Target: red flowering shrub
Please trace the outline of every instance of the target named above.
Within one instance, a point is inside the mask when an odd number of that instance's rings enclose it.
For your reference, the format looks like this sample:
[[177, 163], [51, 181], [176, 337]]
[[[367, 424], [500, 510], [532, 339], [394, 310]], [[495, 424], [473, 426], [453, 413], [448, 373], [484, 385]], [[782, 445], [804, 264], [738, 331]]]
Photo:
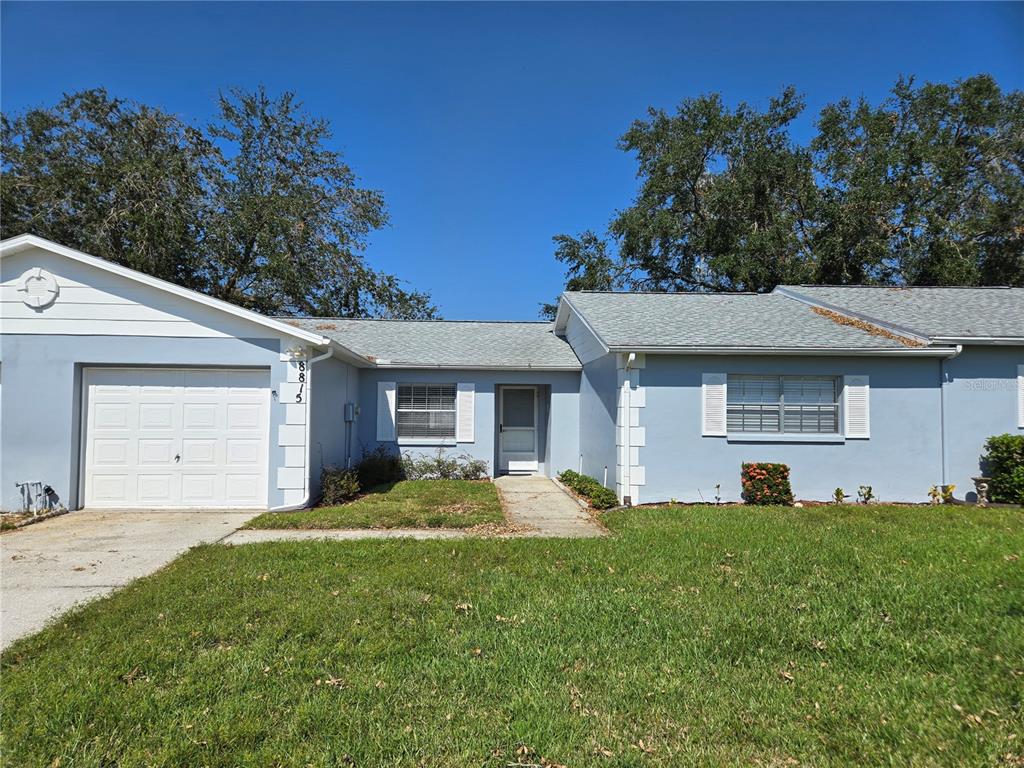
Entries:
[[789, 479], [790, 469], [786, 464], [760, 462], [762, 463], [743, 463], [742, 468], [741, 479], [743, 488], [742, 495], [746, 503], [757, 505], [789, 505], [793, 503], [793, 496]]

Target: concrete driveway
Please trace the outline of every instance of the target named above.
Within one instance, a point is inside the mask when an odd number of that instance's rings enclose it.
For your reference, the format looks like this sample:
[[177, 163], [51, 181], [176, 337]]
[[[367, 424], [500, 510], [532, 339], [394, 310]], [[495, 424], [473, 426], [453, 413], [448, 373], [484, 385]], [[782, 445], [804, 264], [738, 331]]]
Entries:
[[160, 568], [193, 546], [222, 539], [258, 513], [243, 511], [87, 511], [74, 512], [0, 536], [0, 648], [5, 648], [18, 638], [38, 631], [52, 618], [65, 612], [77, 603], [106, 594]]

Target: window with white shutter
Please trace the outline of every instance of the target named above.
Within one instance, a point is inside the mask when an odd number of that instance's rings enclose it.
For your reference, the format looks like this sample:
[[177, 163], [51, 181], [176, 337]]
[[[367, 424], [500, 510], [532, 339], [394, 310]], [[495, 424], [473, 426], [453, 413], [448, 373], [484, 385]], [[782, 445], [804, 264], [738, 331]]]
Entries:
[[870, 437], [870, 411], [869, 376], [845, 376], [843, 381], [844, 387], [844, 394], [845, 434], [846, 438], [865, 439]]
[[702, 434], [706, 436], [726, 436], [726, 402], [727, 376], [723, 373], [703, 373], [702, 378]]
[[727, 384], [727, 433], [835, 434], [839, 432], [838, 378], [829, 376], [728, 375]]
[[1024, 365], [1018, 365], [1017, 390], [1018, 396], [1017, 400], [1018, 414], [1018, 428], [1024, 428]]
[[381, 442], [390, 442], [396, 439], [395, 421], [396, 393], [396, 382], [378, 382], [377, 411], [377, 440]]
[[474, 383], [458, 383], [457, 388], [457, 433], [456, 438], [458, 442], [475, 442], [474, 410], [475, 388]]

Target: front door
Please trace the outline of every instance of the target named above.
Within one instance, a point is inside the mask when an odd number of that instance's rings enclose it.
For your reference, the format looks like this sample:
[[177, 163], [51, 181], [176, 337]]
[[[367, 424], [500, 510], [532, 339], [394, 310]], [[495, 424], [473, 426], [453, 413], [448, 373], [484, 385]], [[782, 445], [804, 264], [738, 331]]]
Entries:
[[535, 386], [504, 386], [500, 388], [499, 419], [499, 471], [516, 472], [532, 472], [538, 470], [537, 418], [538, 404], [538, 392]]

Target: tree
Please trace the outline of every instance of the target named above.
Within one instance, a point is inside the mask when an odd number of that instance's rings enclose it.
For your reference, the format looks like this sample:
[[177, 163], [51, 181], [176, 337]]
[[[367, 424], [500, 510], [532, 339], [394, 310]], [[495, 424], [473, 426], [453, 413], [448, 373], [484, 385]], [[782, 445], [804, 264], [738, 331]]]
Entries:
[[632, 205], [614, 216], [609, 228], [618, 253], [608, 255], [605, 276], [594, 274], [600, 265], [583, 250], [558, 251], [555, 256], [568, 264], [567, 279], [584, 272], [592, 284], [611, 280], [631, 290], [768, 291], [781, 283], [974, 284], [1024, 284], [1024, 93], [1003, 93], [991, 77], [983, 75], [946, 85], [915, 86], [912, 80], [900, 80], [883, 104], [843, 100], [822, 109], [813, 141], [806, 148], [791, 141], [789, 127], [803, 110], [803, 101], [788, 87], [761, 112], [745, 104], [727, 110], [717, 93], [683, 101], [673, 116], [652, 108], [646, 120], [637, 120], [620, 140], [620, 149], [636, 153], [641, 187]]
[[823, 108], [813, 146], [822, 183], [824, 204], [815, 248], [819, 257], [819, 279], [834, 282], [869, 281], [924, 285], [1024, 284], [1024, 95], [1020, 91], [1003, 94], [991, 76], [976, 76], [951, 85], [929, 84], [916, 88], [912, 79], [899, 79], [888, 99], [874, 107], [862, 98], [854, 104], [847, 100]]
[[[556, 244], [555, 258], [568, 265], [566, 291], [610, 291], [621, 285], [623, 281], [617, 264], [607, 252], [607, 241], [588, 230], [577, 237], [563, 234], [555, 236], [553, 240]], [[557, 309], [557, 303], [545, 303], [541, 305], [540, 316], [549, 319], [554, 319]]]
[[273, 99], [262, 88], [252, 93], [234, 90], [220, 96], [218, 119], [199, 130], [160, 110], [111, 97], [101, 89], [67, 96], [51, 109], [38, 109], [2, 122], [2, 237], [31, 232], [208, 294], [267, 314], [312, 314], [345, 316], [432, 317], [437, 313], [426, 294], [405, 290], [395, 276], [370, 269], [363, 256], [368, 234], [386, 223], [387, 217], [381, 193], [358, 187], [354, 173], [328, 145], [331, 135], [326, 121], [305, 115], [292, 93]]
[[209, 205], [209, 181], [218, 161], [218, 152], [203, 134], [160, 110], [111, 98], [101, 89], [64, 97], [53, 109], [35, 109], [10, 121], [5, 114], [0, 121], [0, 144], [3, 156], [0, 173], [0, 232], [4, 238], [30, 232], [197, 290], [210, 290], [203, 275], [199, 246]]

